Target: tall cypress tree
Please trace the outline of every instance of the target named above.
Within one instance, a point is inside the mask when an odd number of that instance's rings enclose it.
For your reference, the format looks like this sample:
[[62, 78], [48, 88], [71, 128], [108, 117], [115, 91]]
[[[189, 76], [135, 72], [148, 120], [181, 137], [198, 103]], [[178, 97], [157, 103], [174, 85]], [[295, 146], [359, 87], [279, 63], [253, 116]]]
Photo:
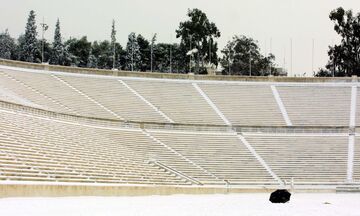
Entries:
[[141, 60], [141, 56], [139, 44], [138, 45], [136, 34], [133, 32], [129, 34], [126, 49], [126, 69], [129, 70], [134, 71], [138, 71], [139, 69], [140, 64]]
[[51, 64], [62, 65], [64, 65], [65, 58], [64, 53], [64, 46], [62, 42], [61, 34], [60, 29], [60, 24], [59, 19], [57, 19], [55, 31], [54, 36], [53, 46], [53, 50], [51, 55], [51, 59], [50, 60]]
[[32, 10], [31, 10], [27, 21], [23, 43], [19, 46], [21, 46], [21, 53], [20, 55], [22, 60], [29, 62], [38, 62], [41, 61], [37, 58], [39, 54], [39, 51], [37, 45], [37, 35], [35, 19], [36, 16], [34, 11]]
[[116, 52], [115, 46], [116, 44], [116, 35], [115, 24], [115, 20], [113, 20], [112, 23], [111, 39], [111, 46], [112, 60], [112, 64], [113, 62], [112, 68], [115, 68]]

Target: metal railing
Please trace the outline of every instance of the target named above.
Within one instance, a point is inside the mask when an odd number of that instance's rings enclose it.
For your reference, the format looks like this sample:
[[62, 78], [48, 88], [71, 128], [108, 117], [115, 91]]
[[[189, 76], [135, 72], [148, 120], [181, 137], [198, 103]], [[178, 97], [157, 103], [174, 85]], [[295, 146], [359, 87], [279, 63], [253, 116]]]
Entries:
[[202, 183], [194, 178], [191, 177], [179, 171], [164, 164], [159, 161], [153, 160], [149, 160], [148, 162], [149, 164], [153, 164], [161, 168], [165, 169], [165, 170], [174, 174], [180, 177], [185, 179], [190, 182], [194, 184], [200, 185], [204, 185]]

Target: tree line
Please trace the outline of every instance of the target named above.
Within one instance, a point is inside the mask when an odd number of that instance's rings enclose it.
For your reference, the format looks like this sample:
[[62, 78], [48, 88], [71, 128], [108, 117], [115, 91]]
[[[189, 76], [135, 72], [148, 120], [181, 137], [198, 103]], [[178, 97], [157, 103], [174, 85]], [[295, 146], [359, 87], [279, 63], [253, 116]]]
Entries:
[[267, 56], [262, 55], [257, 41], [252, 38], [241, 35], [234, 36], [221, 51], [222, 57], [218, 57], [218, 44], [216, 40], [220, 37], [221, 33], [215, 24], [209, 20], [206, 14], [197, 8], [189, 9], [187, 13], [188, 19], [180, 23], [175, 33], [181, 43], [158, 43], [156, 33], [152, 38], [147, 39], [141, 35], [133, 32], [129, 34], [127, 43], [124, 48], [116, 39], [115, 21], [112, 22], [109, 40], [97, 41], [90, 42], [86, 36], [64, 40], [61, 34], [60, 19], [56, 21], [54, 36], [52, 43], [39, 37], [36, 21], [36, 15], [34, 11], [30, 11], [25, 28], [25, 32], [16, 39], [12, 38], [7, 30], [0, 34], [0, 58], [39, 63], [44, 62], [55, 65], [59, 65], [105, 69], [113, 69], [135, 71], [153, 71], [162, 72], [206, 74], [209, 67], [216, 68], [222, 68], [222, 73], [226, 75], [251, 75], [255, 76], [277, 74], [275, 68], [275, 57], [272, 53]]

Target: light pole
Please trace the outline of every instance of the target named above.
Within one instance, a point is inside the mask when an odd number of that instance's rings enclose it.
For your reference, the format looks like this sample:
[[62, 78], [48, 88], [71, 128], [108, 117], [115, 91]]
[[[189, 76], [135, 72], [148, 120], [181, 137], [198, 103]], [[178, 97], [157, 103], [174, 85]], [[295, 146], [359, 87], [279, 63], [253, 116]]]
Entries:
[[[270, 53], [268, 54], [272, 54], [272, 36], [270, 39]], [[272, 66], [269, 58], [270, 73], [270, 77], [272, 74]]]
[[230, 54], [230, 50], [229, 48], [229, 52], [228, 63], [228, 74], [230, 77], [230, 65], [231, 67], [230, 62], [230, 58], [231, 52]]
[[153, 43], [151, 43], [151, 72], [153, 72]]
[[[333, 63], [333, 68], [332, 73], [332, 77], [335, 77], [336, 63], [336, 59], [334, 54]], [[335, 47], [334, 39], [332, 39], [332, 43], [334, 46]]]
[[170, 62], [169, 60], [170, 64], [170, 73], [172, 73], [172, 34], [170, 37], [170, 42], [171, 40], [169, 49], [170, 55]]
[[[192, 55], [190, 55], [189, 68], [189, 73], [191, 73], [191, 65]], [[192, 50], [192, 35], [190, 35], [190, 50]]]
[[333, 59], [333, 64], [332, 77], [335, 77], [336, 63], [335, 65], [336, 60], [335, 55]]
[[44, 60], [44, 34], [47, 29], [48, 29], [48, 25], [44, 23], [44, 16], [43, 18], [43, 22], [41, 23], [40, 24], [42, 28], [42, 57], [41, 61], [43, 64]]
[[112, 50], [113, 48], [113, 62], [112, 69], [115, 70], [115, 66], [116, 54], [116, 34], [115, 25], [115, 21], [113, 18], [112, 23], [111, 39], [112, 46], [113, 44]]
[[113, 49], [113, 65], [112, 69], [114, 70], [115, 68], [115, 60], [116, 56], [115, 58], [116, 53], [115, 55], [116, 49], [115, 48], [115, 44], [114, 42]]
[[132, 50], [132, 54], [131, 59], [132, 63], [131, 66], [131, 70], [134, 71], [134, 41], [132, 41], [132, 46], [131, 44]]
[[211, 65], [211, 49], [212, 43], [212, 39], [213, 38], [209, 37], [209, 65]]
[[311, 71], [313, 74], [314, 70], [314, 53], [315, 39], [312, 39], [312, 71]]
[[151, 72], [153, 72], [153, 43], [151, 43]]
[[252, 61], [251, 63], [252, 59], [251, 53], [251, 49], [250, 47], [249, 56], [249, 76], [252, 76]]
[[154, 49], [153, 51], [154, 47], [154, 42], [155, 44], [157, 34], [155, 33], [152, 38], [151, 43], [151, 72], [153, 72], [153, 53]]
[[290, 76], [294, 75], [293, 74], [293, 71], [292, 73], [293, 69], [293, 41], [291, 37], [290, 40]]
[[172, 73], [172, 46], [170, 43], [170, 73]]
[[235, 41], [233, 45], [230, 41], [228, 51], [229, 52], [228, 61], [228, 75], [231, 75], [231, 65], [232, 61], [231, 56], [233, 50], [237, 44], [236, 43]]
[[230, 61], [231, 55], [231, 44], [230, 42], [228, 50], [229, 54], [228, 59], [228, 75], [230, 76], [231, 71], [229, 70], [231, 70], [230, 67], [231, 67], [230, 63], [231, 59]]

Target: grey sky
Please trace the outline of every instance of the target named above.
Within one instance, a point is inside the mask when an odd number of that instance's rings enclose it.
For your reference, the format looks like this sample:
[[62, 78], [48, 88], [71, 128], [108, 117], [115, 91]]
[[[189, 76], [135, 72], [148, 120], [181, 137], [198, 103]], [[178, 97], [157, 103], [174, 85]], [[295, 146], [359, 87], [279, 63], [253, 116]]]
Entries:
[[149, 1], [143, 0], [103, 0], [99, 1], [81, 0], [62, 0], [58, 1], [44, 0], [0, 0], [1, 11], [0, 16], [0, 32], [8, 28], [11, 35], [16, 37], [23, 32], [28, 14], [31, 9], [36, 11], [38, 25], [44, 16], [45, 22], [51, 26], [45, 37], [51, 41], [57, 16], [60, 18], [63, 37], [67, 38], [71, 36], [78, 37], [86, 34], [89, 40], [102, 40], [110, 38], [111, 19], [116, 19], [117, 39], [125, 47], [128, 34], [133, 31], [141, 34], [150, 40], [152, 33], [158, 33], [158, 41], [165, 42], [176, 42], [175, 32], [180, 22], [186, 18], [187, 8], [198, 8], [206, 12], [210, 20], [216, 23], [222, 34], [219, 40], [219, 48], [222, 49], [228, 40], [235, 34], [251, 36], [259, 41], [262, 51], [273, 52], [277, 58], [276, 62], [279, 66], [283, 66], [285, 56], [285, 66], [290, 73], [290, 37], [293, 42], [292, 66], [294, 75], [306, 72], [310, 75], [312, 67], [312, 40], [315, 40], [314, 63], [314, 69], [325, 66], [327, 59], [327, 46], [340, 40], [333, 30], [333, 25], [328, 17], [330, 11], [340, 6], [346, 9], [351, 9], [355, 12], [360, 12], [360, 0], [224, 0], [220, 1], [206, 0], [153, 0]]

